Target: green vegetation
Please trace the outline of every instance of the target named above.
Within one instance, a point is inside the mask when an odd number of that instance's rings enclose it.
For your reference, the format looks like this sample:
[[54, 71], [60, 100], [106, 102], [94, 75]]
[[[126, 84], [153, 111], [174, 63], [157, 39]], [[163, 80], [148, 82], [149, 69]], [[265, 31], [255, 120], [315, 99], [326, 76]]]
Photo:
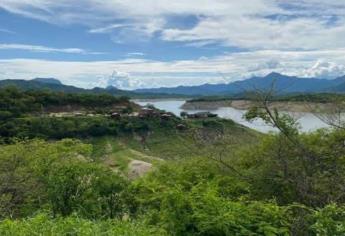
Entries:
[[80, 94], [99, 95], [106, 94], [111, 96], [122, 97], [127, 97], [139, 99], [169, 98], [190, 98], [190, 95], [173, 94], [159, 93], [141, 92], [117, 89], [116, 87], [110, 87], [104, 88], [96, 87], [92, 89], [85, 89], [73, 86], [63, 84], [58, 80], [51, 78], [38, 78], [31, 80], [20, 80], [14, 79], [0, 80], [0, 89], [11, 87], [16, 87], [23, 91], [52, 91], [58, 93]]
[[139, 236], [163, 236], [168, 234], [164, 230], [149, 226], [141, 222], [131, 222], [116, 220], [96, 220], [98, 221], [83, 219], [75, 215], [67, 217], [56, 217], [54, 218], [46, 214], [39, 214], [34, 217], [22, 220], [5, 220], [0, 223], [0, 235], [7, 236], [49, 235], [55, 236], [66, 235], [77, 235], [88, 236], [101, 235], [110, 236], [117, 235], [130, 236], [134, 235]]
[[47, 90], [34, 90], [22, 91], [15, 87], [0, 88], [0, 120], [10, 119], [16, 117], [21, 117], [25, 115], [34, 113], [38, 114], [42, 114], [53, 111], [76, 110], [82, 109], [82, 108], [98, 112], [110, 111], [113, 106], [120, 105], [125, 106], [124, 109], [134, 109], [126, 97], [116, 97], [106, 94], [95, 95], [95, 94], [68, 93], [58, 92], [54, 92]]
[[[149, 235], [203, 235], [207, 236], [252, 235], [345, 235], [345, 145], [345, 129], [338, 127], [300, 135], [295, 121], [287, 115], [271, 109], [265, 101], [262, 106], [253, 107], [245, 116], [249, 120], [260, 118], [279, 129], [280, 133], [263, 135], [230, 121], [217, 118], [197, 119], [163, 118], [158, 116], [150, 117], [125, 116], [114, 118], [104, 116], [57, 117], [41, 116], [39, 112], [24, 108], [31, 91], [22, 95], [16, 94], [10, 102], [11, 116], [1, 121], [0, 130], [2, 144], [0, 148], [0, 235]], [[78, 95], [62, 95], [58, 98], [59, 104], [89, 106], [80, 99], [90, 99], [103, 108], [120, 101], [112, 97], [109, 102], [99, 101], [100, 97]], [[133, 176], [133, 161], [139, 161], [151, 168]], [[0, 97], [7, 99], [12, 96], [12, 89], [1, 92], [9, 93]], [[39, 104], [46, 108], [54, 103], [40, 100]], [[43, 95], [44, 100], [50, 96], [60, 96], [53, 93]], [[36, 100], [42, 92], [34, 92]], [[8, 109], [2, 104], [3, 111]]]
[[[255, 178], [250, 178], [254, 167], [261, 171], [262, 167], [256, 167], [258, 159], [248, 163], [247, 155], [252, 151], [242, 151], [241, 158], [235, 168], [240, 168], [244, 175], [239, 175], [206, 158], [195, 158], [184, 160], [157, 163], [157, 169], [144, 177], [130, 182], [106, 166], [99, 160], [92, 158], [94, 154], [91, 145], [72, 140], [66, 140], [48, 143], [43, 141], [33, 140], [4, 146], [0, 155], [1, 171], [1, 216], [3, 220], [0, 224], [1, 235], [29, 235], [34, 232], [44, 234], [67, 235], [72, 232], [78, 232], [77, 235], [108, 234], [115, 232], [121, 235], [149, 235], [149, 233], [160, 235], [165, 231], [171, 235], [288, 235], [293, 231], [301, 235], [321, 233], [319, 235], [342, 235], [345, 219], [345, 210], [333, 204], [328, 205], [328, 200], [320, 204], [320, 208], [295, 203], [300, 198], [292, 198], [280, 204], [272, 199], [280, 201], [289, 197], [287, 190], [293, 191], [295, 186], [286, 186], [286, 192], [276, 188], [284, 184], [284, 179], [276, 178], [274, 183], [262, 189], [263, 185], [267, 178], [267, 173], [275, 177], [276, 173], [256, 172]], [[321, 197], [324, 199], [335, 194], [325, 191]], [[269, 166], [272, 160], [262, 160], [262, 165]], [[37, 212], [51, 212], [37, 215]]]

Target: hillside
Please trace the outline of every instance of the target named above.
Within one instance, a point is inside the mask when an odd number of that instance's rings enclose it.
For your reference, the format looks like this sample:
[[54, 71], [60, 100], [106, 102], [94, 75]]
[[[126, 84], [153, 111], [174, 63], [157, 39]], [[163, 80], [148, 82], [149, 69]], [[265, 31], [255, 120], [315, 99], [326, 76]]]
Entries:
[[0, 88], [11, 86], [15, 86], [23, 90], [51, 90], [56, 92], [75, 93], [91, 93], [98, 94], [105, 93], [117, 96], [130, 96], [135, 94], [129, 91], [120, 90], [113, 87], [107, 88], [101, 88], [85, 89], [67, 85], [62, 84], [59, 80], [53, 79], [37, 78], [32, 80], [0, 80]]
[[32, 79], [31, 81], [43, 83], [49, 84], [62, 85], [61, 81], [57, 80], [59, 79], [51, 78], [34, 78], [36, 79]]
[[345, 76], [342, 77], [338, 79], [340, 80], [343, 81], [335, 86], [329, 88], [330, 93], [331, 92], [340, 93], [345, 93]]
[[[232, 121], [213, 117], [183, 118], [152, 108], [141, 108], [137, 111], [128, 110], [109, 115], [108, 108], [114, 109], [113, 105], [132, 105], [127, 99], [106, 95], [75, 93], [60, 93], [49, 91], [21, 91], [14, 88], [0, 89], [0, 113], [7, 119], [0, 119], [0, 235], [32, 235], [37, 234], [80, 235], [228, 235], [289, 235], [297, 231], [296, 235], [319, 235], [326, 223], [332, 228], [324, 235], [343, 235], [330, 233], [335, 226], [343, 225], [344, 202], [343, 191], [345, 171], [343, 163], [344, 130], [323, 130], [313, 133], [300, 135], [295, 125], [287, 117], [272, 113], [285, 133], [261, 134]], [[89, 113], [83, 113], [73, 116], [52, 116], [41, 111], [51, 106], [56, 107], [62, 106], [84, 106]], [[254, 119], [265, 114], [254, 109], [249, 114], [248, 119]]]

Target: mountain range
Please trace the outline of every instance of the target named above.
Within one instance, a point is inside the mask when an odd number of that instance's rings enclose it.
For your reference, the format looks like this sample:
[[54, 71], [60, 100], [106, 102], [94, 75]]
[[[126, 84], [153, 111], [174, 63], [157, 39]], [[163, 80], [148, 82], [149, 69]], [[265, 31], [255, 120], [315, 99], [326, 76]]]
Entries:
[[30, 80], [0, 80], [0, 87], [4, 87], [13, 85], [25, 90], [34, 89], [48, 89], [59, 92], [82, 93], [106, 93], [118, 96], [141, 97], [153, 97], [176, 96], [214, 96], [235, 95], [256, 90], [264, 91], [272, 88], [277, 92], [281, 94], [298, 93], [322, 93], [326, 92], [345, 93], [345, 76], [340, 77], [332, 80], [327, 79], [307, 78], [301, 78], [293, 76], [288, 76], [273, 72], [263, 77], [253, 77], [249, 79], [234, 82], [226, 84], [206, 84], [198, 86], [181, 86], [169, 88], [164, 87], [160, 88], [144, 89], [139, 89], [132, 91], [121, 90], [114, 87], [86, 89], [76, 87], [62, 84], [59, 80], [52, 78], [37, 78]]
[[206, 96], [225, 95], [233, 95], [256, 90], [264, 91], [272, 88], [282, 94], [295, 93], [308, 93], [331, 92], [345, 93], [345, 76], [340, 77], [332, 80], [327, 79], [307, 78], [301, 78], [293, 76], [288, 76], [273, 72], [263, 77], [253, 77], [249, 79], [234, 82], [226, 84], [206, 84], [198, 86], [181, 86], [170, 88], [139, 89], [134, 92], [141, 93], [160, 93], [169, 94], [192, 95], [202, 95]]

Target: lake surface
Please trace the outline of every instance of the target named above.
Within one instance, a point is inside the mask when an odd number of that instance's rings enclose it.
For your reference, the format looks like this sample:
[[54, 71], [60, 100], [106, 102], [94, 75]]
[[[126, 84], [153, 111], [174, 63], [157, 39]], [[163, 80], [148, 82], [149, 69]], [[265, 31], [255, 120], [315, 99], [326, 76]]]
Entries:
[[[185, 110], [180, 108], [187, 100], [169, 99], [146, 99], [144, 100], [132, 100], [136, 103], [143, 106], [150, 104], [155, 106], [156, 108], [174, 113], [175, 115], [180, 116], [181, 110], [190, 113], [195, 113], [203, 111], [209, 111], [216, 114], [220, 117], [226, 119], [231, 119], [238, 123], [261, 132], [267, 133], [271, 131], [276, 131], [276, 129], [270, 126], [266, 125], [263, 121], [259, 119], [252, 122], [249, 122], [244, 119], [243, 116], [246, 112], [246, 110], [241, 110], [230, 107], [225, 107], [219, 108], [215, 110]], [[297, 119], [300, 125], [300, 130], [303, 132], [308, 132], [327, 127], [329, 126], [311, 113], [291, 112], [288, 113]]]

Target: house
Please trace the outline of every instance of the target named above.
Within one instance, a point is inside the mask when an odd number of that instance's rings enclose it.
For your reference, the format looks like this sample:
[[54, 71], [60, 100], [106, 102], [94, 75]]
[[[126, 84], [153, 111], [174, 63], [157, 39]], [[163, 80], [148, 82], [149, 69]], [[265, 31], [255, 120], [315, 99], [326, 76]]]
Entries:
[[163, 113], [159, 116], [164, 120], [167, 120], [173, 117], [173, 114], [169, 113]]
[[160, 116], [160, 113], [156, 110], [151, 108], [147, 108], [145, 107], [141, 109], [139, 113], [139, 117], [143, 118], [152, 117], [156, 117]]

